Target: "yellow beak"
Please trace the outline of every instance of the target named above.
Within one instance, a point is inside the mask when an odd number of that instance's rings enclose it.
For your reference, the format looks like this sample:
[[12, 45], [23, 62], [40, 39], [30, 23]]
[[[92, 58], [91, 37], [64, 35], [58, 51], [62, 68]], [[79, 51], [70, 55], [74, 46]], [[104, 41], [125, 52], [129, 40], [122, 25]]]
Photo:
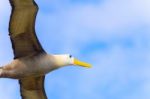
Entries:
[[82, 62], [77, 59], [74, 59], [74, 65], [83, 66], [81, 67], [91, 68], [92, 67], [91, 64], [85, 63], [87, 62]]

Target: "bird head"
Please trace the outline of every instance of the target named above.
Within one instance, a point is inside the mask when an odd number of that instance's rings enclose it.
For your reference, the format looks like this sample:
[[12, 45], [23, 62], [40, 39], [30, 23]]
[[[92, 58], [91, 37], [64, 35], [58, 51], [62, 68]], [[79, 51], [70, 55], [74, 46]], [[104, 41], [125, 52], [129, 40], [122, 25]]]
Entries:
[[57, 65], [61, 67], [70, 65], [79, 66], [87, 68], [91, 68], [92, 67], [91, 64], [84, 62], [81, 61], [73, 57], [72, 55], [68, 54], [64, 54], [62, 55], [54, 55]]

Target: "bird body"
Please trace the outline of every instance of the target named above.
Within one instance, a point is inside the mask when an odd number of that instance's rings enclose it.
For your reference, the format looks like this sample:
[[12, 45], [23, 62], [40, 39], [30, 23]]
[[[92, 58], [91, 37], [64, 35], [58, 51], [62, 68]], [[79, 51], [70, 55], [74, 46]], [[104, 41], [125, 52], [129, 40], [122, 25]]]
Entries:
[[0, 67], [0, 78], [10, 78], [17, 79], [19, 80], [20, 88], [21, 95], [22, 99], [47, 99], [46, 93], [45, 92], [44, 85], [45, 75], [50, 72], [56, 69], [66, 66], [71, 65], [80, 66], [88, 68], [92, 66], [91, 65], [87, 63], [79, 61], [70, 55], [69, 54], [55, 55], [51, 54], [47, 54], [43, 48], [42, 47], [36, 35], [35, 28], [35, 21], [38, 9], [38, 7], [34, 0], [9, 0], [12, 7], [12, 8], [9, 26], [9, 33], [11, 41], [14, 54], [14, 60], [10, 63], [2, 67]]
[[64, 55], [49, 55], [45, 53], [43, 53], [41, 54], [32, 56], [22, 57], [23, 58], [18, 58], [14, 60], [9, 64], [3, 67], [3, 71], [1, 73], [1, 77], [12, 78], [17, 79], [24, 78], [29, 76], [33, 76], [33, 77], [37, 76], [44, 75], [56, 69], [60, 68], [64, 66], [73, 65], [74, 61], [73, 60], [73, 56], [71, 59], [68, 54]]
[[[27, 57], [18, 58], [14, 60], [9, 64], [3, 67], [4, 71], [0, 74], [4, 77], [9, 77], [13, 78], [18, 79], [30, 76], [38, 76], [43, 75], [51, 71], [51, 70], [55, 70], [53, 69], [57, 68], [57, 66], [54, 61], [54, 57], [47, 54], [41, 54], [39, 55]], [[7, 74], [6, 76], [5, 72], [7, 72]], [[8, 72], [6, 71], [10, 71]]]

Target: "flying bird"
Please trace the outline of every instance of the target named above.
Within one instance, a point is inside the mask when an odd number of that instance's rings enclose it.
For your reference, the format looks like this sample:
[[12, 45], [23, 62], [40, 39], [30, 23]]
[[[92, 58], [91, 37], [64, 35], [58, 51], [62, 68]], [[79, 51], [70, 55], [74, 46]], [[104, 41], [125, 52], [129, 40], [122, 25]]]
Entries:
[[0, 78], [8, 78], [17, 79], [19, 80], [20, 88], [21, 95], [22, 99], [47, 99], [46, 93], [45, 92], [44, 85], [45, 75], [50, 72], [56, 69], [66, 66], [71, 65], [85, 67], [90, 69], [91, 65], [85, 62], [82, 62], [77, 59], [75, 59], [72, 55], [68, 54], [55, 55], [53, 54], [47, 54], [45, 50], [42, 47], [36, 35], [35, 30], [35, 23], [36, 17], [38, 10], [38, 6], [35, 2], [34, 0], [9, 0], [12, 8], [9, 25], [9, 33], [11, 41], [14, 54], [14, 59], [8, 64], [4, 66], [0, 67]]

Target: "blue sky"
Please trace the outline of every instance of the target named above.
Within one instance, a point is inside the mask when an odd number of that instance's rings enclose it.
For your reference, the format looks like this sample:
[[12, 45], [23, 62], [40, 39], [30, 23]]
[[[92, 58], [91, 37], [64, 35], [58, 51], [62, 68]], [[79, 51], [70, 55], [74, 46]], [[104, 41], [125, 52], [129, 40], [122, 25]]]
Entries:
[[[150, 99], [150, 66], [149, 68], [150, 60], [150, 11], [149, 13], [150, 5], [150, 0], [36, 0], [40, 8], [37, 18], [36, 27], [37, 34], [40, 41], [45, 50], [49, 53], [60, 54], [69, 53], [76, 57], [93, 65], [93, 69], [86, 69], [72, 66], [63, 68], [52, 72], [47, 75], [45, 85], [47, 94], [49, 98], [56, 99]], [[13, 57], [11, 45], [8, 34], [8, 25], [10, 13], [10, 8], [8, 0], [1, 0], [0, 7], [0, 66], [4, 65], [11, 61]], [[0, 97], [3, 99], [21, 99], [19, 92], [19, 86], [17, 80], [5, 79], [0, 79]]]

